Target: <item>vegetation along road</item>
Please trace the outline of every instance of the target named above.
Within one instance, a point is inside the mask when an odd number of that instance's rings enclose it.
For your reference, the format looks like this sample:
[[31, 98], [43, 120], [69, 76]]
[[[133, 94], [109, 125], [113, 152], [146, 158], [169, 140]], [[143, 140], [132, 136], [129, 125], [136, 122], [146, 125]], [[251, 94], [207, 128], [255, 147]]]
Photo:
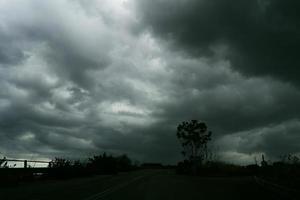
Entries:
[[267, 190], [255, 182], [255, 180], [251, 177], [197, 177], [177, 175], [171, 170], [142, 170], [133, 172], [114, 175], [98, 176], [58, 181], [57, 180], [39, 181], [32, 183], [23, 183], [18, 186], [9, 188], [0, 188], [0, 199], [8, 199], [13, 200], [17, 199], [28, 200], [50, 200], [65, 199], [98, 200], [102, 199], [111, 200], [124, 200], [128, 199], [133, 200], [164, 200], [168, 199], [172, 200], [195, 199], [211, 200], [218, 199], [242, 200], [265, 199], [279, 199], [279, 196]]

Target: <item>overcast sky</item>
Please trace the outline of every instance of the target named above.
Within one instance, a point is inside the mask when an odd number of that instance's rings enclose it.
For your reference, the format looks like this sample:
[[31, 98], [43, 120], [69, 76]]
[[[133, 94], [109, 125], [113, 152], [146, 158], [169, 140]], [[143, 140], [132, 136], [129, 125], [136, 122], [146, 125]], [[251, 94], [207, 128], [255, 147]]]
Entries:
[[85, 157], [106, 151], [115, 154], [126, 153], [133, 158], [142, 161], [172, 163], [182, 159], [180, 145], [176, 137], [176, 126], [184, 120], [196, 119], [206, 122], [213, 135], [212, 147], [220, 159], [230, 162], [246, 164], [253, 163], [256, 155], [265, 154], [268, 159], [275, 159], [284, 154], [290, 153], [295, 154], [300, 152], [300, 63], [299, 58], [300, 36], [300, 1], [294, 0], [95, 0], [0, 0], [0, 155], [15, 158], [50, 159], [56, 156], [73, 157]]

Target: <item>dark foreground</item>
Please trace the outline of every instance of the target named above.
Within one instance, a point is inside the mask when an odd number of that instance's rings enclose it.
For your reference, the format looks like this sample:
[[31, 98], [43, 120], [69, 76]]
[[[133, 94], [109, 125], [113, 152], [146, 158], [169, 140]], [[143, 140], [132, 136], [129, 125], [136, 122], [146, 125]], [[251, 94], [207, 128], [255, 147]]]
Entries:
[[277, 194], [261, 186], [251, 177], [240, 177], [228, 178], [217, 177], [213, 178], [195, 177], [176, 175], [173, 171], [167, 170], [145, 170], [110, 176], [99, 176], [61, 181], [41, 181], [33, 183], [22, 183], [17, 186], [8, 188], [0, 188], [0, 199], [15, 200], [15, 199], [26, 200], [45, 200], [72, 199], [91, 200], [103, 199], [112, 200], [124, 200], [128, 199], [133, 200], [184, 200], [188, 199], [211, 200], [219, 199], [240, 200], [269, 199], [273, 200], [284, 199]]

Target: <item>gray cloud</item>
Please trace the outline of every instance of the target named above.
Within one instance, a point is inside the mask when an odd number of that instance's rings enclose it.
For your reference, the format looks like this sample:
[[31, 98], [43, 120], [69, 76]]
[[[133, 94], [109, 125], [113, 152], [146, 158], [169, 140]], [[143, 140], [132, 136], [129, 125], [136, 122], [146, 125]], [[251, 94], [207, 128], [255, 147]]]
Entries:
[[[248, 163], [250, 157], [250, 163], [256, 157], [260, 159], [261, 154], [265, 154], [268, 160], [277, 160], [285, 155], [290, 154], [299, 154], [299, 120], [289, 120], [281, 123], [275, 124], [246, 131], [238, 132], [232, 135], [228, 135], [221, 138], [215, 144], [228, 156], [234, 154], [234, 152], [241, 155], [246, 156], [248, 155]], [[236, 162], [238, 161], [233, 159], [231, 161]]]
[[[281, 75], [271, 71], [267, 65], [259, 67], [266, 59], [257, 59], [268, 43], [259, 43], [257, 52], [252, 51], [250, 47], [242, 43], [241, 34], [248, 30], [257, 29], [257, 35], [247, 32], [247, 44], [255, 43], [264, 34], [254, 22], [253, 13], [243, 12], [246, 7], [253, 11], [259, 9], [261, 13], [257, 17], [271, 9], [270, 4], [244, 3], [209, 3], [203, 0], [200, 7], [196, 1], [181, 1], [176, 5], [166, 1], [154, 1], [151, 5], [144, 1], [107, 1], [100, 3], [96, 1], [44, 1], [32, 0], [27, 2], [5, 1], [0, 2], [0, 56], [0, 153], [12, 157], [24, 157], [51, 158], [55, 156], [82, 157], [105, 151], [116, 153], [127, 153], [137, 159], [144, 161], [159, 161], [172, 164], [181, 158], [179, 145], [175, 135], [177, 124], [184, 120], [197, 119], [205, 121], [213, 132], [214, 143], [225, 153], [222, 157], [231, 161], [246, 163], [253, 159], [251, 155], [262, 152], [274, 157], [283, 152], [298, 153], [300, 149], [296, 143], [289, 148], [284, 149], [284, 145], [290, 141], [299, 141], [297, 134], [298, 126], [300, 93], [293, 77], [289, 79], [282, 79], [287, 72], [292, 73], [295, 68], [289, 67]], [[244, 59], [245, 54], [255, 65], [250, 69], [248, 65], [238, 65], [237, 59]], [[141, 18], [141, 11], [146, 11], [144, 6], [151, 8], [154, 13], [145, 12], [145, 18]], [[162, 12], [163, 6], [169, 6], [171, 13]], [[280, 57], [266, 53], [274, 62]], [[244, 17], [236, 18], [237, 8]], [[282, 131], [286, 132], [287, 137], [283, 139]], [[278, 46], [278, 51], [287, 50]], [[204, 12], [194, 13], [201, 8]], [[249, 27], [244, 24], [246, 18], [248, 23]], [[241, 25], [241, 30], [237, 29], [237, 25]], [[248, 69], [258, 73], [249, 73]], [[191, 21], [191, 16], [198, 20]], [[180, 6], [182, 13], [177, 12]], [[212, 19], [211, 25], [205, 28]], [[263, 132], [263, 138], [259, 133]]]
[[203, 0], [193, 0], [181, 1], [163, 0], [145, 1], [138, 1], [138, 9], [143, 21], [142, 25], [150, 28], [158, 37], [169, 40], [176, 49], [188, 51], [190, 56], [210, 56], [216, 53], [214, 50], [216, 46], [226, 46], [227, 50], [224, 56], [228, 58], [232, 63], [234, 68], [248, 75], [268, 75], [298, 84], [299, 68], [299, 62], [297, 51], [300, 45], [299, 34], [299, 14], [297, 14], [300, 6], [299, 2], [291, 0], [284, 1], [280, 0], [271, 1], [265, 0], [246, 1], [234, 0], [219, 0], [215, 1]]

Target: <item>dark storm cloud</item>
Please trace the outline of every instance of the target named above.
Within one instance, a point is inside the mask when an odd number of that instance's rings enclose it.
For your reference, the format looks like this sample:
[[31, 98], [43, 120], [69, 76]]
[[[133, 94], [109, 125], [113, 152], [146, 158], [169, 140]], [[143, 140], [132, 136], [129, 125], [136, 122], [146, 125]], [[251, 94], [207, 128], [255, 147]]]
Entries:
[[[105, 150], [116, 153], [127, 153], [137, 158], [141, 161], [154, 162], [160, 161], [166, 164], [170, 163], [174, 163], [181, 158], [180, 150], [180, 146], [174, 134], [175, 129], [172, 124], [163, 122], [164, 123], [156, 123], [152, 125], [147, 127], [129, 126], [123, 126], [124, 129], [131, 130], [126, 134], [122, 133], [122, 131], [116, 131], [115, 130], [113, 134], [110, 130], [102, 131], [102, 133], [97, 135], [98, 139], [95, 140], [95, 145], [100, 147]], [[98, 130], [105, 130], [103, 127]]]
[[248, 75], [269, 75], [287, 81], [291, 81], [296, 84], [299, 84], [299, 72], [300, 63], [298, 57], [298, 52], [300, 45], [300, 16], [298, 11], [300, 8], [300, 2], [293, 0], [256, 0], [252, 1], [242, 0], [218, 0], [214, 1], [206, 0], [158, 0], [150, 1], [144, 0], [138, 2], [138, 10], [146, 27], [150, 27], [156, 35], [173, 43], [176, 48], [180, 50], [189, 51], [189, 55], [198, 56], [210, 56], [215, 54], [215, 47], [222, 45], [227, 46], [227, 50], [225, 56], [233, 63], [232, 67]]
[[239, 132], [232, 135], [228, 135], [219, 140], [216, 144], [222, 152], [235, 152], [242, 157], [246, 157], [250, 155], [252, 162], [254, 161], [254, 157], [258, 157], [260, 160], [261, 154], [265, 154], [267, 157], [267, 159], [272, 161], [277, 160], [281, 158], [285, 155], [292, 154], [299, 154], [299, 120], [289, 120], [281, 123], [271, 125], [247, 131]]
[[[275, 130], [278, 125], [286, 126], [286, 122], [292, 121], [291, 124], [299, 118], [300, 105], [299, 107], [300, 94], [299, 90], [293, 85], [270, 78], [254, 77], [246, 77], [232, 69], [227, 61], [215, 61], [215, 58], [211, 59], [194, 59], [173, 55], [168, 62], [170, 67], [171, 72], [169, 84], [165, 85], [164, 91], [167, 92], [168, 100], [158, 104], [156, 109], [152, 114], [158, 119], [162, 120], [171, 127], [168, 132], [174, 132], [177, 125], [182, 121], [190, 119], [199, 119], [205, 121], [213, 132], [213, 137], [214, 145], [227, 154], [221, 156], [231, 162], [239, 162], [249, 163], [253, 162], [253, 158], [250, 154], [259, 153], [264, 153], [269, 157], [274, 159], [283, 154], [288, 152], [293, 153], [298, 153], [300, 148], [297, 134], [292, 134], [300, 130], [298, 126], [294, 127], [293, 131], [289, 128], [286, 129], [286, 135], [282, 135], [282, 129]], [[265, 130], [264, 127], [275, 127], [261, 135], [256, 133], [261, 129]], [[236, 136], [244, 138], [244, 142], [239, 142], [238, 145], [229, 145], [235, 142]], [[283, 148], [293, 140], [293, 148]], [[264, 141], [257, 145], [249, 145], [256, 141], [260, 141], [262, 138]], [[239, 134], [244, 131], [250, 134]], [[226, 146], [231, 147], [226, 150]], [[279, 139], [286, 137], [286, 139]]]
[[246, 77], [232, 70], [228, 62], [212, 61], [209, 59], [193, 59], [177, 56], [170, 58], [169, 64], [172, 71], [170, 81], [172, 84], [165, 86], [168, 93], [169, 99], [160, 105], [163, 111], [155, 112], [156, 117], [160, 117], [164, 119], [175, 120], [178, 124], [180, 120], [197, 118], [208, 122], [216, 130], [216, 134], [226, 134], [254, 128], [266, 125], [272, 123], [278, 123], [290, 119], [298, 118], [300, 109], [298, 105], [300, 98], [300, 93], [298, 89], [292, 85], [269, 78]]
[[[127, 25], [115, 20], [121, 17], [129, 23], [131, 19], [118, 2], [107, 2], [105, 8], [117, 14], [112, 17], [97, 9], [104, 7], [96, 1], [92, 2], [94, 11], [90, 13], [76, 1], [54, 1], [42, 2], [34, 0], [26, 3], [12, 2], [1, 2], [1, 24], [6, 28], [1, 30], [1, 38], [3, 49], [0, 72], [1, 79], [0, 100], [0, 153], [8, 156], [19, 157], [28, 157], [32, 155], [47, 158], [62, 155], [73, 157], [98, 153], [105, 151], [122, 153], [127, 152], [143, 157], [148, 153], [142, 151], [141, 147], [137, 148], [132, 151], [128, 147], [140, 138], [147, 137], [142, 134], [138, 135], [133, 131], [126, 137], [122, 136], [137, 123], [148, 123], [143, 113], [144, 107], [141, 102], [146, 103], [145, 92], [137, 88], [136, 82], [140, 81], [137, 75], [142, 73], [133, 68], [134, 53], [141, 50], [135, 49], [133, 53], [128, 53], [125, 48], [141, 45], [147, 48], [147, 41], [137, 38], [133, 38], [126, 29]], [[28, 55], [27, 57], [18, 57], [16, 52]], [[116, 145], [123, 137], [125, 145]], [[110, 62], [113, 57], [115, 62]], [[126, 130], [121, 129], [126, 125]], [[12, 14], [18, 12], [18, 16]], [[137, 63], [141, 59], [137, 57]]]
[[1, 65], [6, 66], [12, 64], [16, 64], [22, 61], [26, 57], [22, 51], [20, 49], [17, 42], [14, 41], [14, 38], [11, 38], [11, 36], [6, 35], [5, 31], [3, 29], [0, 24], [0, 61]]
[[[266, 31], [277, 26], [270, 24], [266, 26], [267, 15], [273, 20], [274, 1], [247, 2], [243, 3], [235, 1], [178, 1], [176, 5], [170, 1], [132, 1], [128, 0], [74, 1], [55, 0], [49, 1], [32, 0], [27, 2], [11, 1], [0, 1], [0, 153], [12, 157], [28, 158], [33, 157], [49, 159], [57, 156], [84, 157], [105, 151], [118, 154], [126, 153], [142, 161], [159, 161], [172, 164], [181, 158], [180, 147], [176, 138], [176, 126], [184, 120], [197, 119], [205, 121], [213, 132], [213, 141], [225, 153], [224, 157], [240, 162], [252, 161], [251, 154], [261, 152], [274, 156], [282, 152], [300, 152], [297, 133], [300, 109], [299, 105], [300, 93], [296, 85], [280, 80], [276, 71], [271, 72], [269, 65], [261, 66], [271, 57], [278, 65], [287, 58], [285, 53], [281, 58], [268, 52], [262, 54], [271, 40], [262, 41], [261, 37], [266, 37]], [[283, 150], [285, 142], [294, 141], [293, 147]], [[294, 66], [286, 68], [281, 77], [285, 77], [285, 73], [293, 72]], [[288, 50], [273, 45], [274, 51]], [[282, 139], [282, 130], [286, 130], [286, 140]], [[291, 25], [281, 29], [284, 34]], [[257, 43], [257, 51], [253, 50], [253, 43]], [[247, 59], [251, 61], [246, 65], [242, 64]], [[251, 76], [257, 74], [271, 76]], [[292, 62], [295, 57], [291, 54]], [[144, 17], [140, 18], [142, 12]]]
[[[28, 3], [22, 3], [18, 6], [13, 3], [6, 5], [8, 9], [3, 8], [4, 28], [0, 29], [1, 42], [0, 51], [1, 64], [16, 64], [25, 58], [24, 54], [31, 52], [35, 49], [34, 54], [39, 54], [40, 57], [51, 66], [50, 70], [56, 74], [76, 84], [80, 87], [90, 87], [94, 84], [89, 77], [89, 73], [91, 73], [95, 70], [105, 68], [109, 63], [110, 59], [106, 52], [113, 46], [114, 37], [109, 36], [114, 34], [108, 32], [108, 27], [101, 18], [95, 20], [88, 17], [84, 9], [80, 9], [79, 3], [75, 1], [72, 4], [65, 1], [61, 2], [54, 1], [49, 2], [32, 1]], [[17, 16], [11, 13], [9, 9], [15, 9], [22, 17]], [[33, 56], [28, 54], [27, 58]], [[36, 8], [35, 12], [31, 11]]]

